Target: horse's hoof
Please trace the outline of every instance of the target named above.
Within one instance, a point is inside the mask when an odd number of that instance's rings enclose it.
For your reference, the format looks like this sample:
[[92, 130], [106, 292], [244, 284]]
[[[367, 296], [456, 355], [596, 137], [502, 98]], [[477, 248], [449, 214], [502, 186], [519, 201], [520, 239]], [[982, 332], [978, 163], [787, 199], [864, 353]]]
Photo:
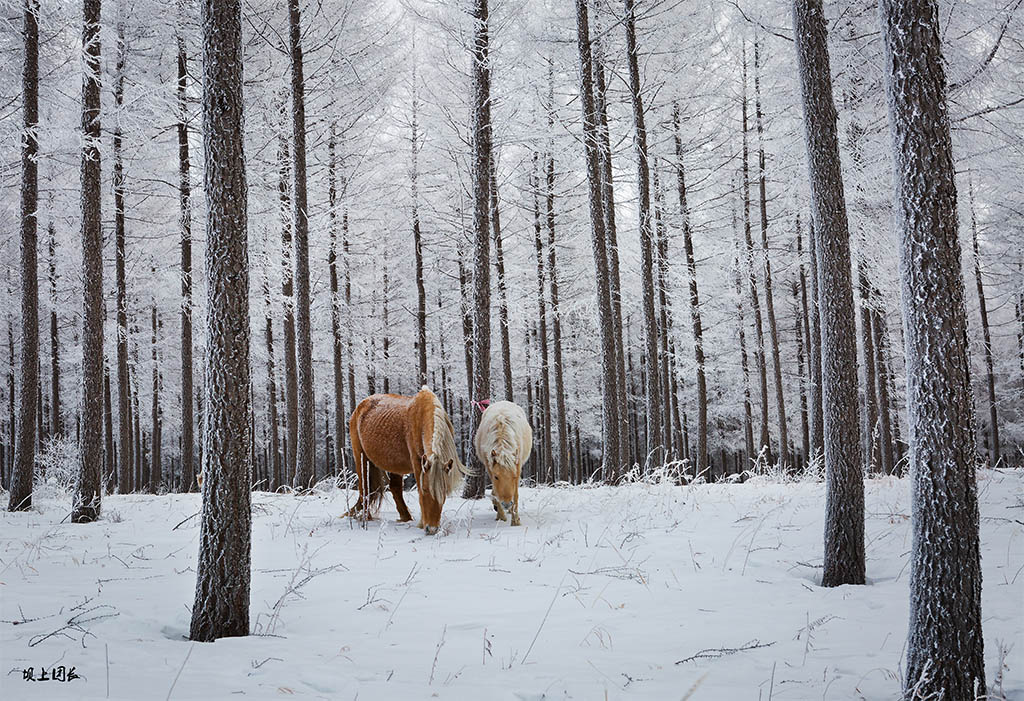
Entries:
[[498, 513], [496, 517], [496, 520], [505, 521], [507, 520], [506, 514], [502, 513]]
[[518, 526], [522, 525], [520, 519], [516, 516], [517, 517], [513, 517], [510, 525], [513, 526]]
[[433, 535], [437, 534], [438, 530], [439, 530], [437, 526], [427, 526], [424, 528], [426, 535]]

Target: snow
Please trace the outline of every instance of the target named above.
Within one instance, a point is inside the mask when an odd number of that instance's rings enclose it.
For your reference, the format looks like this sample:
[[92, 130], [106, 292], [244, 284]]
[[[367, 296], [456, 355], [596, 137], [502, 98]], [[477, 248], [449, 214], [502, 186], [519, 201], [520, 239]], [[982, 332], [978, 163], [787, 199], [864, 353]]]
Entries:
[[[825, 485], [814, 482], [785, 483], [757, 478], [746, 483], [676, 486], [667, 481], [592, 488], [522, 488], [522, 528], [495, 522], [490, 500], [448, 499], [439, 537], [426, 537], [411, 524], [399, 524], [389, 496], [382, 517], [367, 527], [337, 516], [349, 507], [353, 492], [326, 489], [306, 496], [253, 494], [252, 619], [255, 635], [203, 644], [186, 641], [194, 592], [199, 495], [108, 496], [102, 521], [84, 526], [66, 523], [67, 496], [38, 494], [35, 511], [0, 515], [0, 699], [165, 698], [497, 699], [634, 698], [894, 699], [900, 695], [899, 675], [908, 618], [909, 482], [887, 477], [865, 483], [868, 586], [819, 587]], [[988, 691], [997, 699], [1000, 646], [1011, 647], [1001, 683], [1006, 699], [1024, 696], [1024, 471], [979, 471], [984, 584], [983, 610]], [[67, 683], [22, 681], [23, 667], [74, 666], [81, 678]], [[708, 648], [741, 648], [757, 641], [762, 647], [675, 664]], [[74, 618], [79, 625], [41, 640]]]

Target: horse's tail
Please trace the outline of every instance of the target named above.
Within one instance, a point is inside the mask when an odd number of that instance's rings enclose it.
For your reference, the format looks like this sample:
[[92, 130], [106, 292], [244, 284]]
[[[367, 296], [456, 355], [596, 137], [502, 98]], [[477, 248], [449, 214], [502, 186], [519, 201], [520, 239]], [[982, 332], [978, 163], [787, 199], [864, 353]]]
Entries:
[[[433, 409], [433, 430], [431, 442], [431, 451], [434, 457], [434, 466], [426, 483], [427, 491], [436, 498], [449, 495], [456, 491], [469, 473], [469, 471], [459, 458], [454, 433], [454, 428], [450, 418], [436, 399]], [[451, 463], [451, 469], [445, 469], [449, 462]]]
[[366, 485], [366, 502], [363, 506], [366, 516], [371, 516], [378, 511], [388, 487], [388, 480], [383, 470], [374, 465], [362, 449], [361, 441], [359, 436], [357, 415], [355, 412], [350, 422], [350, 437], [354, 460], [354, 466], [360, 483]]

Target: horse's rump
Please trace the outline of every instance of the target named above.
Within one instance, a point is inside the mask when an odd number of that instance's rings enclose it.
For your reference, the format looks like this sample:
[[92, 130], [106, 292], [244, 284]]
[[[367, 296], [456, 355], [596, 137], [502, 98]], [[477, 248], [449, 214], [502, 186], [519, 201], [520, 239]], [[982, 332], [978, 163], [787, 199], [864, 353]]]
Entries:
[[522, 409], [512, 402], [502, 401], [490, 405], [483, 414], [474, 439], [474, 447], [479, 457], [489, 469], [503, 470], [518, 476], [519, 471], [530, 455], [532, 443], [532, 430]]

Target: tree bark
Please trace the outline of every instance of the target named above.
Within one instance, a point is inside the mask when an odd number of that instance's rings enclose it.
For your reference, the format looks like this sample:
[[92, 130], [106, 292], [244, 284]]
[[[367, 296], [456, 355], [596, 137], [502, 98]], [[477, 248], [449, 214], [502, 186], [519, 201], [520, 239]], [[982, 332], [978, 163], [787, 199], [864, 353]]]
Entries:
[[419, 150], [417, 77], [414, 69], [413, 78], [413, 88], [411, 134], [411, 171], [410, 178], [412, 205], [412, 225], [414, 240], [415, 270], [417, 293], [417, 342], [418, 382], [420, 387], [428, 385], [427, 356], [426, 303], [423, 257], [423, 246], [419, 215], [418, 178], [418, 156]]
[[[104, 308], [102, 276], [103, 272], [101, 212], [100, 155], [98, 146], [100, 137], [100, 0], [84, 0], [83, 37], [85, 68], [83, 87], [82, 129], [84, 138], [81, 169], [82, 194], [81, 200], [84, 297], [83, 326], [81, 463], [71, 520], [76, 523], [93, 522], [99, 517], [102, 491], [103, 447], [103, 325]], [[118, 61], [123, 66], [123, 52]]]
[[885, 338], [886, 331], [881, 311], [876, 308], [872, 310], [871, 318], [873, 335], [873, 346], [876, 356], [875, 360], [878, 404], [879, 410], [879, 433], [880, 457], [884, 474], [895, 474], [895, 449], [892, 429], [893, 425], [890, 404], [890, 378], [886, 353], [887, 342]]
[[672, 409], [674, 401], [672, 390], [669, 345], [672, 322], [668, 291], [668, 238], [664, 220], [664, 198], [659, 179], [659, 169], [656, 162], [651, 171], [654, 194], [654, 223], [656, 262], [656, 277], [659, 342], [660, 377], [662, 420], [662, 434], [664, 441], [666, 462], [679, 459], [678, 442], [673, 434]]
[[[613, 314], [610, 288], [605, 219], [601, 181], [596, 114], [594, 108], [592, 69], [587, 4], [586, 0], [576, 0], [577, 39], [581, 73], [581, 102], [584, 126], [584, 139], [588, 177], [590, 214], [595, 265], [601, 347], [604, 451], [604, 474], [607, 481], [613, 484], [618, 482], [624, 462], [620, 434], [620, 412], [624, 410], [618, 403]], [[646, 170], [646, 160], [642, 159], [642, 167]], [[653, 288], [650, 301], [653, 303]]]
[[50, 368], [51, 377], [50, 398], [50, 432], [57, 437], [63, 435], [62, 409], [60, 388], [61, 384], [60, 376], [58, 316], [57, 307], [56, 238], [55, 226], [51, 220], [48, 227], [49, 280], [50, 286]]
[[270, 429], [271, 462], [269, 479], [271, 491], [275, 491], [283, 483], [282, 462], [280, 450], [279, 422], [277, 400], [277, 384], [274, 354], [272, 312], [270, 288], [268, 271], [264, 270], [263, 291], [265, 311], [265, 342], [268, 361], [267, 366], [268, 390], [268, 421]]
[[159, 393], [160, 387], [160, 378], [157, 346], [158, 338], [158, 316], [155, 302], [152, 308], [152, 393], [152, 451], [151, 464], [147, 488], [150, 493], [157, 493], [161, 485], [162, 479], [162, 424]]
[[561, 322], [559, 308], [559, 292], [557, 270], [556, 240], [554, 192], [555, 172], [553, 155], [549, 154], [545, 157], [546, 165], [546, 203], [547, 247], [546, 271], [549, 284], [551, 303], [552, 335], [552, 356], [554, 368], [554, 384], [556, 420], [558, 431], [558, 459], [557, 464], [560, 474], [565, 474], [570, 468], [569, 447], [570, 437], [567, 422], [562, 347]]
[[844, 195], [824, 17], [820, 0], [794, 0], [794, 19], [796, 44], [805, 118], [805, 137], [808, 156], [820, 284], [822, 341], [821, 345], [826, 475], [826, 511], [824, 561], [822, 584], [826, 587], [865, 583], [864, 526], [864, 494], [861, 456], [857, 388], [856, 327], [850, 267], [849, 236]]
[[468, 288], [468, 276], [464, 262], [464, 250], [460, 244], [457, 249], [458, 270], [460, 293], [460, 307], [462, 319], [464, 357], [466, 373], [467, 392], [471, 394], [474, 385], [473, 378], [474, 374], [473, 361], [473, 319]]
[[[39, 370], [37, 213], [38, 207], [38, 141], [37, 137], [39, 81], [38, 69], [39, 57], [38, 0], [25, 0], [23, 26], [25, 55], [23, 67], [23, 131], [21, 137], [22, 165], [21, 196], [21, 259], [22, 295], [21, 303], [22, 325], [21, 367], [19, 392], [21, 411], [18, 417], [14, 467], [11, 483], [8, 509], [12, 511], [27, 510], [32, 507], [33, 477], [35, 464]], [[14, 418], [12, 398], [12, 423]]]
[[299, 0], [288, 0], [293, 128], [294, 196], [295, 291], [296, 298], [298, 411], [295, 476], [295, 487], [303, 489], [310, 487], [314, 478], [315, 444], [314, 377], [312, 361], [311, 323], [310, 314], [309, 231], [307, 206], [306, 137], [303, 62]]
[[[491, 336], [490, 323], [491, 286], [490, 281], [490, 233], [489, 210], [491, 203], [491, 117], [488, 12], [488, 0], [474, 0], [473, 7], [474, 24], [471, 67], [472, 83], [471, 106], [473, 117], [473, 155], [472, 164], [474, 207], [473, 330], [473, 382], [471, 396], [474, 401], [489, 399], [491, 394], [490, 363]], [[484, 467], [472, 450], [472, 469], [464, 491], [464, 498], [483, 498], [485, 485]], [[471, 423], [474, 435], [479, 424], [480, 410], [471, 408]]]
[[979, 517], [975, 471], [976, 447], [975, 420], [970, 379], [964, 282], [962, 278], [954, 169], [937, 4], [928, 0], [901, 2], [881, 0], [879, 10], [886, 57], [885, 73], [896, 188], [895, 204], [900, 242], [900, 271], [905, 340], [911, 456], [912, 542], [910, 589], [910, 616], [904, 687], [905, 698], [975, 699], [986, 695], [981, 604]]
[[637, 156], [638, 208], [641, 255], [642, 307], [643, 311], [646, 349], [647, 372], [647, 458], [659, 463], [663, 459], [667, 441], [663, 435], [661, 375], [655, 369], [659, 367], [659, 342], [655, 292], [655, 246], [651, 224], [651, 204], [647, 139], [637, 53], [634, 0], [624, 0], [626, 42], [629, 76], [629, 86], [633, 110]]
[[182, 422], [181, 451], [182, 491], [193, 491], [195, 487], [194, 461], [193, 370], [192, 295], [192, 260], [190, 150], [188, 136], [187, 65], [187, 57], [183, 35], [179, 33], [177, 37], [177, 91], [179, 118], [177, 126], [179, 169], [180, 239], [181, 263], [181, 290], [182, 300], [180, 316], [181, 342], [181, 416]]
[[810, 286], [810, 323], [809, 350], [811, 386], [810, 391], [810, 421], [811, 459], [815, 458], [823, 451], [824, 433], [822, 384], [821, 325], [817, 247], [815, 241], [815, 224], [812, 216], [809, 222], [808, 246]]
[[103, 409], [104, 417], [104, 434], [105, 438], [104, 465], [105, 475], [104, 482], [108, 494], [113, 493], [116, 482], [116, 473], [117, 465], [113, 434], [112, 399], [109, 368], [104, 363], [104, 376], [103, 383], [104, 405]]
[[752, 409], [750, 383], [750, 374], [748, 361], [743, 302], [743, 292], [741, 278], [741, 270], [744, 265], [741, 261], [741, 255], [738, 249], [735, 261], [735, 287], [737, 299], [737, 313], [738, 333], [740, 345], [741, 363], [744, 385], [744, 436], [746, 455], [748, 461], [754, 460], [757, 454], [754, 446]]
[[209, 291], [206, 325], [207, 338], [203, 435], [203, 502], [195, 602], [192, 609], [190, 639], [207, 642], [223, 637], [248, 635], [249, 627], [251, 532], [251, 443], [250, 344], [248, 291], [247, 192], [244, 150], [241, 0], [202, 0], [204, 82], [203, 97], [207, 248], [206, 269]]
[[760, 56], [759, 43], [755, 37], [754, 47], [755, 59], [755, 115], [758, 138], [758, 161], [761, 240], [765, 298], [765, 309], [768, 323], [772, 357], [772, 365], [775, 388], [776, 409], [778, 416], [779, 444], [778, 457], [780, 464], [784, 467], [790, 463], [787, 419], [785, 406], [778, 331], [774, 306], [773, 286], [768, 241], [768, 226], [766, 184], [766, 168], [763, 133], [763, 117], [760, 94]]
[[[795, 279], [792, 283], [794, 326], [794, 332], [797, 342], [797, 353], [799, 388], [802, 451], [800, 458], [805, 461], [809, 454], [809, 430], [807, 394], [806, 390], [807, 384], [805, 370], [805, 341], [801, 322], [800, 303], [800, 291], [799, 284]], [[794, 457], [794, 467], [799, 467], [801, 460]]]
[[873, 312], [870, 307], [870, 285], [865, 262], [861, 259], [858, 263], [858, 284], [861, 302], [860, 316], [865, 377], [864, 388], [864, 428], [862, 460], [868, 475], [879, 470], [880, 453], [879, 448], [877, 387], [872, 317]]

